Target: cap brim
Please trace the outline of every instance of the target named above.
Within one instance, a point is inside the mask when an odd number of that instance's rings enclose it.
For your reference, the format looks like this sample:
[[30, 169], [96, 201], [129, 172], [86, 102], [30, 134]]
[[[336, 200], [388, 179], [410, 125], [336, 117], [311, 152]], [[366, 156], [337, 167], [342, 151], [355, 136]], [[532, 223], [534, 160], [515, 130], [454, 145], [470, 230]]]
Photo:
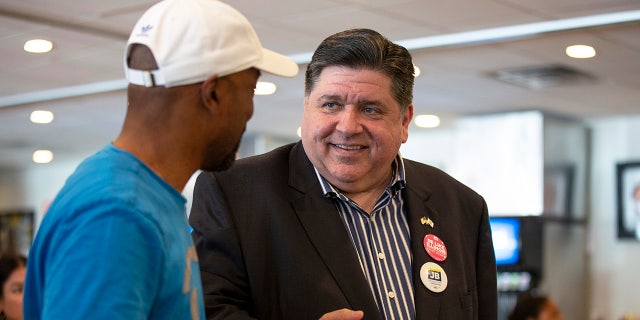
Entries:
[[298, 74], [299, 68], [296, 62], [290, 58], [281, 54], [275, 52], [268, 49], [263, 48], [263, 54], [262, 61], [255, 67], [266, 72], [285, 77], [293, 77]]

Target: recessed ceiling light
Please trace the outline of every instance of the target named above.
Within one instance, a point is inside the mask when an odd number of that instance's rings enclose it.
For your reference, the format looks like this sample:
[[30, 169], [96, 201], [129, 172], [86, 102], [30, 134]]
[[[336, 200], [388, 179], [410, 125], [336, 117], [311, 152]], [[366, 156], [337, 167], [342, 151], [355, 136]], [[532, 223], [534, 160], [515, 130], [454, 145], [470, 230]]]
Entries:
[[438, 116], [434, 115], [417, 115], [414, 120], [414, 122], [418, 127], [425, 128], [434, 128], [439, 126], [440, 124], [440, 119]]
[[586, 45], [571, 45], [566, 48], [566, 53], [569, 57], [582, 59], [583, 58], [591, 58], [595, 56], [596, 52], [594, 48], [590, 46]]
[[30, 117], [30, 121], [34, 123], [43, 124], [47, 124], [52, 122], [54, 118], [54, 114], [50, 111], [42, 110], [36, 110], [31, 113]]
[[413, 64], [414, 70], [414, 77], [416, 78], [420, 76], [421, 72], [420, 68], [418, 66], [414, 65]]
[[299, 126], [296, 132], [297, 136], [301, 138], [301, 132], [302, 134], [301, 130], [301, 126], [300, 128]]
[[53, 159], [53, 155], [52, 151], [48, 150], [36, 150], [33, 154], [32, 158], [33, 162], [43, 164], [50, 163]]
[[256, 87], [254, 91], [255, 95], [270, 95], [276, 92], [277, 88], [275, 84], [270, 82], [257, 82]]
[[52, 42], [47, 40], [41, 39], [34, 39], [27, 41], [24, 45], [24, 49], [26, 52], [35, 53], [45, 53], [51, 51], [53, 46]]

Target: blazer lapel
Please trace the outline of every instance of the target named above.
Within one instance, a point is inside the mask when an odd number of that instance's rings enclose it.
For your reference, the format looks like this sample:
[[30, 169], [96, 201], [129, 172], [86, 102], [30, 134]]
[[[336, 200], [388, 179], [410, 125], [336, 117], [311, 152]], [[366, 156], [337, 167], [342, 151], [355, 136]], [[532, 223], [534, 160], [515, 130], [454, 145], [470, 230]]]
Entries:
[[380, 314], [372, 294], [368, 283], [365, 278], [358, 258], [350, 238], [347, 233], [334, 203], [329, 199], [325, 198], [319, 185], [313, 167], [304, 152], [302, 146], [299, 142], [292, 150], [290, 158], [290, 185], [302, 193], [299, 197], [292, 200], [292, 206], [311, 241], [348, 301], [354, 310], [363, 310], [366, 319], [381, 319]]
[[[427, 189], [425, 185], [419, 181], [409, 180], [416, 175], [412, 173], [412, 166], [409, 162], [405, 160], [405, 167], [407, 180], [407, 187], [403, 194], [407, 207], [407, 217], [409, 224], [411, 236], [411, 248], [413, 256], [412, 268], [414, 292], [414, 300], [416, 311], [416, 319], [424, 319], [427, 314], [434, 319], [438, 318], [442, 294], [430, 292], [423, 283], [420, 277], [420, 270], [423, 264], [430, 261], [437, 262], [429, 257], [424, 247], [423, 242], [425, 235], [430, 234], [439, 235], [439, 226], [438, 221], [440, 221], [439, 213], [433, 210], [429, 206], [429, 200], [431, 192]], [[432, 222], [429, 225], [422, 222], [427, 219]]]

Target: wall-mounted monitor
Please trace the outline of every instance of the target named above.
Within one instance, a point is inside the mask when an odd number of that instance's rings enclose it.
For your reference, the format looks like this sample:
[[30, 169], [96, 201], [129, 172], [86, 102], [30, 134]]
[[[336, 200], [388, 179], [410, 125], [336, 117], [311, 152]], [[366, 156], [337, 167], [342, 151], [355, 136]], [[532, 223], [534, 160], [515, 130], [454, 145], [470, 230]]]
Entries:
[[537, 216], [492, 216], [490, 220], [494, 248], [496, 256], [497, 267], [499, 271], [525, 271], [530, 272], [535, 276], [541, 276], [542, 270], [543, 228], [543, 219]]
[[520, 259], [520, 219], [516, 218], [490, 218], [490, 222], [497, 265], [510, 265], [517, 264]]

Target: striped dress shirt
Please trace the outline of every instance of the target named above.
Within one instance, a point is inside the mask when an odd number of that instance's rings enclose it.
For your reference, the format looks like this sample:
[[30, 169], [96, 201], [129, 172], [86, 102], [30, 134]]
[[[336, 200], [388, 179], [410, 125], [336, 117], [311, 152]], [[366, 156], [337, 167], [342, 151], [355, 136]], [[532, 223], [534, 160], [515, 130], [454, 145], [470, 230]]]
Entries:
[[403, 158], [398, 154], [392, 165], [392, 178], [384, 193], [380, 196], [370, 215], [335, 188], [315, 170], [325, 196], [334, 199], [341, 218], [357, 252], [363, 272], [371, 288], [379, 310], [385, 319], [415, 319], [415, 312], [411, 268], [410, 234], [406, 215], [406, 211], [401, 191], [406, 186]]

